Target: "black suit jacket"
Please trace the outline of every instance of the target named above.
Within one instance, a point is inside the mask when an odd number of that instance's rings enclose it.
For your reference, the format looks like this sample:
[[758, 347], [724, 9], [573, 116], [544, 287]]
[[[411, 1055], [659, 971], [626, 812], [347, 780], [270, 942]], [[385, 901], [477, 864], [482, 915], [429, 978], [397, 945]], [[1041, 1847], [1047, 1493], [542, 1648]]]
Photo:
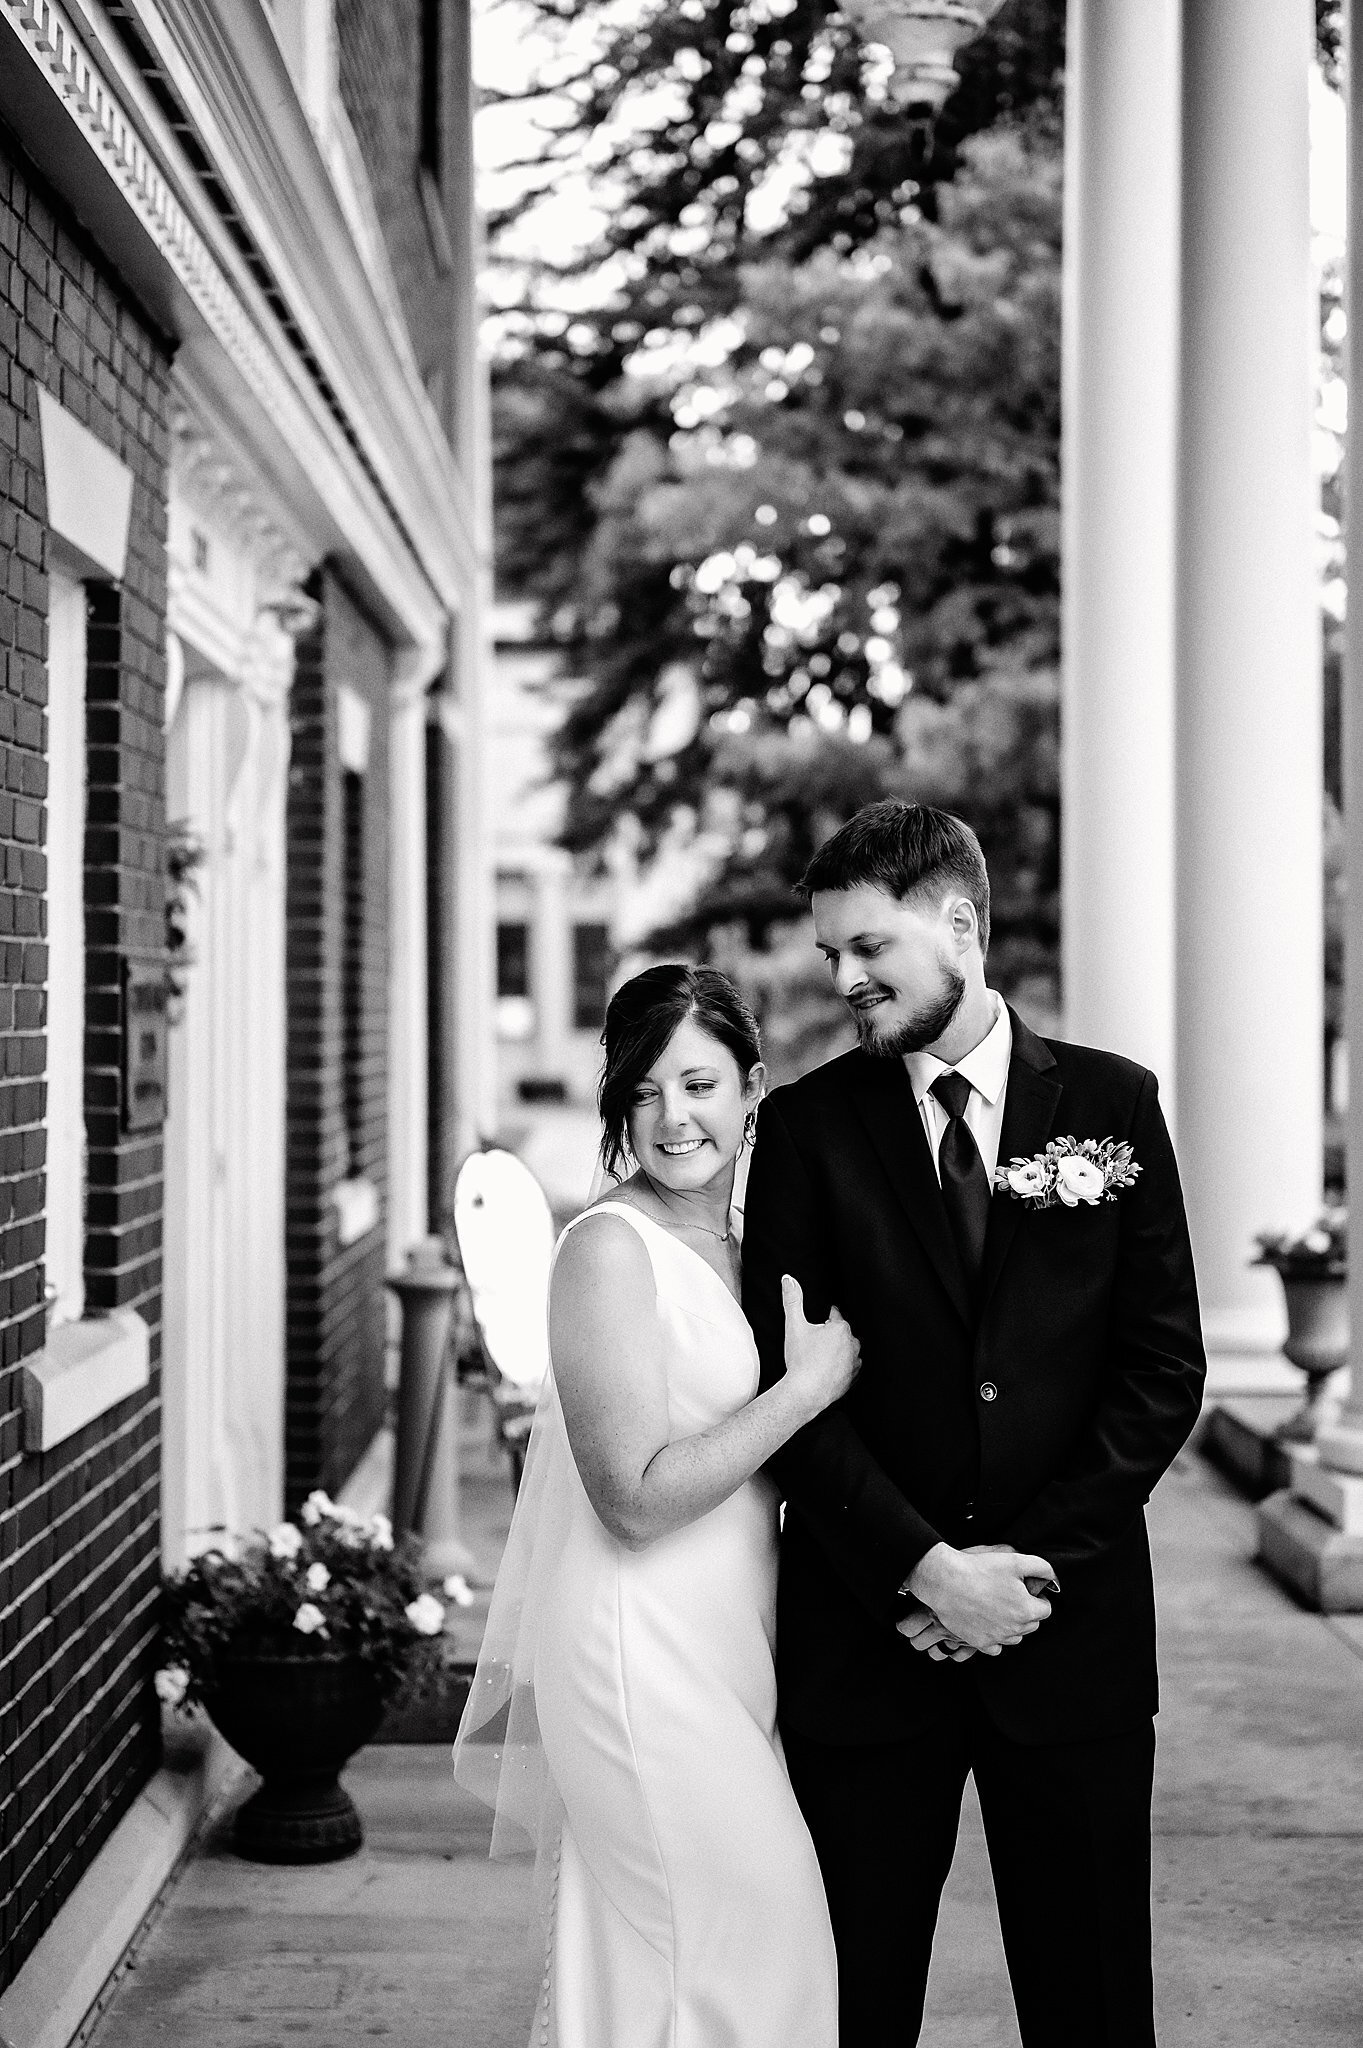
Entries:
[[[852, 1051], [773, 1094], [762, 1107], [745, 1206], [743, 1301], [760, 1349], [764, 1387], [783, 1372], [782, 1273], [799, 1278], [813, 1320], [836, 1301], [862, 1343], [863, 1370], [847, 1396], [795, 1436], [772, 1463], [786, 1500], [778, 1603], [777, 1658], [782, 1724], [819, 1740], [849, 1742], [904, 1740], [959, 1709], [970, 1686], [1003, 1731], [1021, 1742], [1084, 1739], [1127, 1730], [1157, 1709], [1154, 1606], [1143, 1506], [1196, 1420], [1205, 1370], [1193, 1265], [1178, 1176], [1153, 1074], [1116, 1055], [1038, 1038], [1015, 1016], [999, 1161], [1037, 1153], [1052, 1136], [1129, 1140], [1142, 1175], [1113, 1202], [1034, 1211], [1007, 1195], [992, 1196], [981, 1298], [969, 1301], [905, 1063]], [[1001, 1541], [1050, 1559], [1062, 1589], [1050, 1620], [1019, 1646], [960, 1665], [933, 1662], [896, 1634], [901, 1582], [938, 1539], [957, 1545]]]

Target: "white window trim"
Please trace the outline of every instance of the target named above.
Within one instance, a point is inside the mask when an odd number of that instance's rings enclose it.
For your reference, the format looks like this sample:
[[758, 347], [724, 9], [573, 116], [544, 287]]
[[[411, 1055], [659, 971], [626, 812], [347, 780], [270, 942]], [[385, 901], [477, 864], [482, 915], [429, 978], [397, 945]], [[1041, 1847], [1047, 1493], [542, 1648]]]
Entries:
[[50, 1450], [126, 1398], [150, 1385], [150, 1334], [147, 1324], [134, 1309], [121, 1309], [103, 1317], [53, 1328], [43, 1350], [23, 1362], [24, 1448], [30, 1453]]
[[342, 769], [364, 777], [367, 773], [370, 760], [372, 736], [372, 712], [366, 699], [352, 686], [343, 683], [337, 686], [337, 752]]
[[378, 1225], [380, 1206], [377, 1187], [366, 1177], [357, 1177], [340, 1181], [333, 1186], [331, 1197], [337, 1213], [337, 1239], [339, 1247], [345, 1247], [366, 1235]]

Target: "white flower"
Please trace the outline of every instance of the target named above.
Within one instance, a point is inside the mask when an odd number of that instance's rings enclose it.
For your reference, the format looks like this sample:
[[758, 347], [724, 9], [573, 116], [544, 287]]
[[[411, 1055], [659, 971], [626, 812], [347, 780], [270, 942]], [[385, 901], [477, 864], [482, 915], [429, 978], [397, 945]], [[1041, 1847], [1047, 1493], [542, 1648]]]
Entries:
[[325, 1617], [317, 1606], [310, 1602], [305, 1602], [298, 1609], [292, 1625], [298, 1631], [306, 1635], [326, 1633]]
[[334, 1519], [336, 1512], [334, 1505], [324, 1490], [316, 1489], [309, 1495], [301, 1510], [301, 1519], [308, 1527], [314, 1527], [325, 1517]]
[[171, 1708], [178, 1707], [187, 1692], [189, 1681], [188, 1672], [181, 1666], [168, 1666], [156, 1671], [154, 1678], [155, 1689], [160, 1702]]
[[280, 1524], [269, 1533], [268, 1545], [271, 1556], [290, 1563], [297, 1557], [304, 1540], [301, 1531], [293, 1524], [287, 1521]]
[[376, 1513], [371, 1519], [369, 1525], [369, 1540], [374, 1549], [385, 1551], [391, 1550], [394, 1546], [393, 1530], [390, 1519], [382, 1513]]
[[460, 1573], [454, 1573], [445, 1578], [442, 1589], [448, 1599], [462, 1609], [474, 1605], [475, 1596], [465, 1576]]
[[1049, 1181], [1048, 1169], [1043, 1159], [1032, 1159], [1019, 1162], [1005, 1169], [1006, 1182], [1011, 1192], [1020, 1197], [1035, 1197], [1046, 1193]]
[[1317, 1227], [1307, 1231], [1299, 1240], [1301, 1251], [1317, 1256], [1324, 1256], [1329, 1253], [1332, 1247], [1332, 1241], [1328, 1230]]
[[1059, 1158], [1056, 1165], [1056, 1193], [1063, 1204], [1073, 1207], [1081, 1203], [1095, 1205], [1102, 1199], [1106, 1185], [1106, 1177], [1102, 1168], [1091, 1160], [1072, 1155]]
[[441, 1602], [429, 1593], [423, 1593], [405, 1608], [406, 1617], [419, 1634], [429, 1637], [438, 1634], [443, 1627], [445, 1611]]
[[314, 1562], [308, 1569], [305, 1576], [305, 1581], [308, 1591], [315, 1593], [323, 1593], [330, 1582], [331, 1575], [327, 1567], [322, 1562]]

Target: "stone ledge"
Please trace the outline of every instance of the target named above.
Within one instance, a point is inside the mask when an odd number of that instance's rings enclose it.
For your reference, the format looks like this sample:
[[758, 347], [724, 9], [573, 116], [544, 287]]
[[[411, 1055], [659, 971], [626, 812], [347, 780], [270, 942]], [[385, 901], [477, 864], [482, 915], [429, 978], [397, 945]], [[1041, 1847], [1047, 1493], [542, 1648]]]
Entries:
[[375, 1228], [380, 1220], [380, 1206], [377, 1188], [367, 1177], [340, 1181], [332, 1188], [332, 1200], [338, 1217], [338, 1245], [343, 1248], [357, 1241]]
[[1262, 1396], [1218, 1400], [1206, 1409], [1195, 1440], [1201, 1455], [1233, 1481], [1239, 1490], [1253, 1502], [1292, 1484], [1292, 1451], [1301, 1447], [1283, 1443], [1274, 1432], [1300, 1404], [1299, 1391], [1282, 1396]]
[[206, 1721], [167, 1729], [167, 1759], [112, 1834], [0, 2000], [0, 2040], [6, 2048], [67, 2048], [96, 2006], [149, 1911], [208, 1818], [226, 1799], [247, 1768]]
[[150, 1379], [150, 1339], [147, 1325], [134, 1309], [121, 1309], [102, 1317], [58, 1326], [49, 1332], [44, 1349], [23, 1362], [24, 1447], [27, 1452], [47, 1451], [82, 1428], [122, 1400], [146, 1387]]
[[1363, 1613], [1363, 1537], [1343, 1535], [1316, 1510], [1284, 1490], [1263, 1501], [1258, 1508], [1258, 1558], [1275, 1578], [1295, 1592], [1307, 1606], [1324, 1613]]
[[380, 1428], [335, 1497], [337, 1502], [368, 1519], [378, 1512], [391, 1511], [393, 1466], [395, 1442], [393, 1427], [385, 1422]]
[[1300, 1456], [1293, 1459], [1291, 1486], [1294, 1495], [1314, 1508], [1342, 1535], [1363, 1539], [1363, 1477], [1353, 1474], [1339, 1473], [1320, 1464], [1315, 1457]]

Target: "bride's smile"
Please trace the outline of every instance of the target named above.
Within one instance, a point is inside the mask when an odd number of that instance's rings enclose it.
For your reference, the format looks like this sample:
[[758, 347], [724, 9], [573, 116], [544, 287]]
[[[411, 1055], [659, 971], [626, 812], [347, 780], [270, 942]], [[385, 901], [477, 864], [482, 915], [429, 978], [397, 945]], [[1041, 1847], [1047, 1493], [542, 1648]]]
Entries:
[[627, 1115], [630, 1147], [646, 1178], [664, 1198], [670, 1193], [697, 1205], [695, 1213], [722, 1230], [726, 1223], [734, 1166], [744, 1139], [745, 1127], [760, 1098], [765, 1076], [760, 1064], [745, 1077], [732, 1054], [693, 1018], [686, 1018], [632, 1092]]

